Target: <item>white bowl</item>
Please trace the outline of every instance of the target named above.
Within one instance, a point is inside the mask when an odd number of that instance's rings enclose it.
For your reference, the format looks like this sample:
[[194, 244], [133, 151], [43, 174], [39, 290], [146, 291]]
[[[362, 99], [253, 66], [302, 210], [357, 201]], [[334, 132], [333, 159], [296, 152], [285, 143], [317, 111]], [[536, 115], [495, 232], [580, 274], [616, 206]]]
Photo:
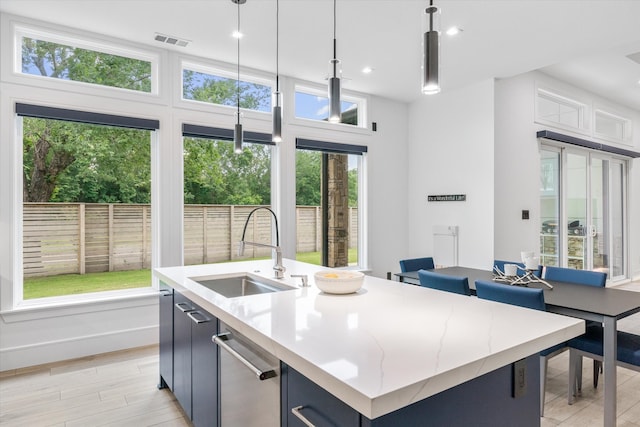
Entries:
[[326, 293], [337, 294], [346, 294], [353, 293], [359, 290], [363, 284], [364, 274], [357, 271], [321, 271], [314, 274], [315, 282], [319, 289]]

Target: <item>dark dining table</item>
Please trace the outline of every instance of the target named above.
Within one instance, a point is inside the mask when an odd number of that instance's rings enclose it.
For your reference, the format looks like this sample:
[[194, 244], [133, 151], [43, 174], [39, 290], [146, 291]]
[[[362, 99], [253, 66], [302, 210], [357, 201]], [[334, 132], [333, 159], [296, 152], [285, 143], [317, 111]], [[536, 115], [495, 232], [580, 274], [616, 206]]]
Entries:
[[[550, 289], [540, 283], [528, 283], [528, 287], [543, 288], [547, 311], [555, 313], [603, 323], [604, 333], [603, 363], [604, 379], [604, 427], [614, 427], [616, 423], [617, 389], [616, 362], [617, 358], [617, 321], [628, 316], [640, 312], [640, 293], [609, 287], [597, 287], [554, 281], [546, 281], [554, 287]], [[448, 275], [468, 278], [470, 288], [475, 295], [475, 280], [481, 280], [493, 281], [494, 276], [493, 271], [462, 267], [448, 267], [431, 271]], [[414, 271], [395, 274], [401, 282], [419, 284], [418, 271]]]

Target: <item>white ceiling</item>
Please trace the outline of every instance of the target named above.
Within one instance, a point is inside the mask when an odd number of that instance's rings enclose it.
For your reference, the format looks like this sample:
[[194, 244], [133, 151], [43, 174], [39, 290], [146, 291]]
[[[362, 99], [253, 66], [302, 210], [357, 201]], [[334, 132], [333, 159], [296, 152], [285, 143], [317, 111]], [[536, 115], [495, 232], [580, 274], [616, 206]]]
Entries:
[[[434, 2], [442, 9], [441, 21], [443, 29], [455, 24], [465, 30], [456, 37], [443, 36], [441, 43], [441, 83], [445, 91], [490, 78], [503, 78], [538, 69], [636, 109], [640, 110], [640, 65], [625, 56], [640, 52], [640, 0], [443, 0]], [[0, 11], [20, 15], [199, 56], [236, 63], [236, 42], [230, 35], [237, 25], [237, 6], [229, 0], [0, 0]], [[338, 58], [343, 61], [344, 88], [409, 102], [420, 97], [421, 29], [422, 14], [428, 0], [337, 0]], [[280, 73], [320, 83], [326, 78], [332, 51], [332, 0], [280, 0]], [[241, 8], [241, 31], [246, 34], [241, 43], [241, 65], [275, 73], [275, 0], [248, 0]], [[153, 40], [156, 32], [191, 40], [186, 48], [163, 45]], [[364, 66], [374, 67], [374, 72], [368, 75], [360, 73]]]

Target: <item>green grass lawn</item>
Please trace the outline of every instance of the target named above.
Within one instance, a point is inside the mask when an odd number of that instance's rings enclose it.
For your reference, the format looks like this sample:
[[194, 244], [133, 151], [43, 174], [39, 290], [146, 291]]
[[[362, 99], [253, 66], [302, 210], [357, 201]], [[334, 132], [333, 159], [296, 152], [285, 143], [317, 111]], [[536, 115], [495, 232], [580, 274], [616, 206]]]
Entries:
[[[147, 287], [151, 285], [151, 270], [134, 270], [126, 271], [91, 273], [82, 275], [74, 274], [29, 278], [24, 280], [23, 296], [25, 300], [39, 298], [69, 295], [125, 289]], [[307, 252], [296, 254], [296, 260], [316, 265], [320, 265], [321, 256], [320, 252]], [[355, 264], [357, 260], [357, 248], [349, 249], [349, 264]]]
[[124, 289], [146, 287], [151, 285], [151, 272], [148, 270], [139, 270], [93, 273], [84, 274], [84, 275], [75, 274], [30, 278], [24, 279], [23, 295], [25, 299], [30, 299], [46, 297], [68, 295]]

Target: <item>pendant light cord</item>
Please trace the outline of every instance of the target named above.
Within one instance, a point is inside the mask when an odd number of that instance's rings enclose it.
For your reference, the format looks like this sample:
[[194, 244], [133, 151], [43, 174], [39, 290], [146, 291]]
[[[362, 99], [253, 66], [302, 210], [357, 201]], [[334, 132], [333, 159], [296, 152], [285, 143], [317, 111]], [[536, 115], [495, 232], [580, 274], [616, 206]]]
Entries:
[[430, 0], [430, 9], [431, 11], [429, 15], [429, 31], [433, 31], [433, 17], [434, 13], [433, 8], [433, 0]]
[[237, 5], [237, 29], [238, 33], [237, 46], [237, 123], [240, 124], [240, 3], [238, 0]]
[[276, 92], [279, 92], [279, 0], [276, 0]]
[[337, 52], [336, 31], [336, 0], [334, 0], [333, 15], [333, 68], [333, 77], [335, 78], [337, 75]]

